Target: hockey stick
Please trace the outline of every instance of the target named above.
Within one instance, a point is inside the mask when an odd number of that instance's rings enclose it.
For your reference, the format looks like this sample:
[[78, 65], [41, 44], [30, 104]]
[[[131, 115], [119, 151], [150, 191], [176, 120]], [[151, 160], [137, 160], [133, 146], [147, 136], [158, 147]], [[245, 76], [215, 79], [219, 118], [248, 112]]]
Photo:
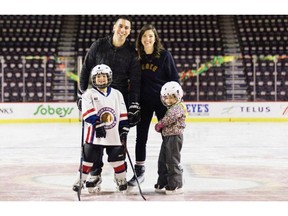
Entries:
[[79, 188], [77, 192], [78, 200], [81, 201], [81, 192], [83, 185], [82, 178], [82, 174], [83, 168], [82, 170], [83, 160], [83, 155], [84, 151], [83, 153], [84, 149], [83, 151], [84, 145], [83, 147], [84, 137], [84, 121], [82, 118], [82, 127], [81, 142], [81, 148], [80, 163], [79, 173], [80, 172]]
[[128, 150], [127, 147], [127, 139], [126, 137], [125, 143], [122, 143], [124, 147], [130, 163], [131, 168], [135, 177], [136, 177], [137, 187], [138, 185], [139, 192], [142, 198], [146, 201], [146, 198], [145, 198], [141, 189], [139, 181], [138, 181], [136, 173], [134, 167], [133, 169], [133, 164]]

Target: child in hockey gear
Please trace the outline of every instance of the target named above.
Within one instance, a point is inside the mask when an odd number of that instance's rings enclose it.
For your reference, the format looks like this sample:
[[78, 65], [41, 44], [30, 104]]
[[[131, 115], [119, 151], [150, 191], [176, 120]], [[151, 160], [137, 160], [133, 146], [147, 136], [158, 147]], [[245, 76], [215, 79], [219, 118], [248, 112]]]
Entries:
[[[129, 129], [128, 115], [123, 96], [119, 91], [109, 86], [111, 85], [112, 79], [112, 72], [109, 66], [102, 64], [94, 67], [91, 73], [92, 88], [86, 90], [82, 96], [82, 117], [85, 122], [84, 137], [85, 143], [83, 149], [83, 163], [82, 167], [83, 173], [83, 180], [86, 180], [85, 185], [89, 192], [92, 193], [100, 191], [100, 185], [102, 181], [101, 175], [103, 164], [102, 160], [104, 149], [105, 149], [108, 156], [108, 161], [114, 169], [115, 182], [119, 191], [124, 191], [127, 189], [126, 172], [127, 168], [125, 160], [125, 147], [122, 143], [123, 139], [126, 139]], [[79, 178], [73, 187], [73, 190], [77, 191], [77, 186], [79, 190]]]
[[185, 105], [181, 103], [183, 95], [183, 91], [181, 87], [178, 83], [174, 81], [170, 81], [163, 85], [161, 89], [161, 94], [160, 98], [163, 104], [168, 108], [165, 115], [155, 126], [156, 131], [162, 134], [163, 140], [160, 151], [158, 159], [158, 179], [155, 185], [155, 192], [164, 192], [167, 194], [177, 194], [182, 193], [183, 179], [183, 170], [180, 163], [181, 157], [181, 152], [183, 141], [183, 134], [185, 126], [186, 110]]
[[139, 183], [143, 183], [144, 179], [146, 154], [146, 147], [149, 129], [154, 112], [158, 120], [163, 118], [167, 109], [160, 101], [160, 91], [162, 86], [169, 81], [179, 81], [179, 76], [173, 58], [170, 52], [164, 49], [163, 47], [156, 29], [153, 25], [148, 23], [143, 26], [140, 31], [137, 38], [136, 45], [138, 55], [141, 65], [141, 89], [140, 94], [141, 120], [136, 126], [135, 167], [135, 175], [128, 181], [128, 185], [133, 187], [137, 185], [136, 176]]

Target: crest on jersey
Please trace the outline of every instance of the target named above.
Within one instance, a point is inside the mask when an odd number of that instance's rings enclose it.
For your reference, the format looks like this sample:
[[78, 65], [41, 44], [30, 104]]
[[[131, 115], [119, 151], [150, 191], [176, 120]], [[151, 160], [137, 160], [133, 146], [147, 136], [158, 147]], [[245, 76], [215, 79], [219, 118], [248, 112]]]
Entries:
[[116, 116], [115, 110], [109, 107], [104, 107], [99, 110], [98, 114], [100, 117], [101, 121], [105, 123], [105, 129], [110, 129], [114, 127], [115, 126], [117, 121]]

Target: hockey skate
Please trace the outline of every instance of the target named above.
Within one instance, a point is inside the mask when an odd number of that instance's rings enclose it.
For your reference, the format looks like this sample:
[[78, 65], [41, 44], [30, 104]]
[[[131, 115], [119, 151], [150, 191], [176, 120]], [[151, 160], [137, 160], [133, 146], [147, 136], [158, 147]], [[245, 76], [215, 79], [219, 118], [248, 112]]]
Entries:
[[91, 193], [96, 193], [101, 191], [101, 187], [102, 179], [100, 175], [95, 176], [91, 176], [89, 173], [88, 180], [86, 182], [86, 188], [88, 188], [88, 192]]
[[[145, 167], [142, 165], [135, 165], [135, 171], [136, 175], [136, 176], [134, 174], [134, 176], [131, 178], [132, 179], [128, 181], [128, 186], [133, 187], [137, 186], [137, 182], [138, 181], [136, 180], [138, 180], [139, 184], [143, 183], [145, 179], [144, 175], [145, 171]], [[137, 175], [137, 179], [136, 178]]]
[[165, 190], [166, 195], [171, 195], [182, 194], [183, 192], [182, 187], [170, 188], [168, 185], [167, 187], [166, 185]]
[[126, 178], [122, 179], [119, 179], [115, 178], [115, 181], [117, 185], [117, 191], [123, 192], [127, 190], [127, 183]]
[[162, 186], [158, 184], [155, 184], [154, 187], [156, 193], [165, 193], [165, 186]]
[[81, 189], [79, 188], [84, 189], [85, 181], [86, 180], [82, 180], [82, 182], [80, 185], [80, 179], [78, 178], [73, 185], [72, 190], [73, 188], [73, 191], [77, 192]]

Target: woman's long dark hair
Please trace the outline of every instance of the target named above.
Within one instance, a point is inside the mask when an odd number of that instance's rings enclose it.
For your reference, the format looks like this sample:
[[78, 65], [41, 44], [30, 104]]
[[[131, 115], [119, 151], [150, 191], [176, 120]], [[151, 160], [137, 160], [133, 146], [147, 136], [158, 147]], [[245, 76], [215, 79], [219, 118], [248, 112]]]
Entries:
[[146, 23], [141, 29], [138, 35], [136, 42], [136, 47], [138, 55], [138, 58], [141, 59], [145, 56], [145, 53], [143, 44], [141, 43], [141, 39], [146, 30], [152, 30], [155, 36], [155, 40], [153, 54], [152, 52], [153, 57], [160, 57], [160, 52], [165, 49], [164, 48], [161, 42], [158, 34], [156, 29], [153, 24], [149, 23]]

